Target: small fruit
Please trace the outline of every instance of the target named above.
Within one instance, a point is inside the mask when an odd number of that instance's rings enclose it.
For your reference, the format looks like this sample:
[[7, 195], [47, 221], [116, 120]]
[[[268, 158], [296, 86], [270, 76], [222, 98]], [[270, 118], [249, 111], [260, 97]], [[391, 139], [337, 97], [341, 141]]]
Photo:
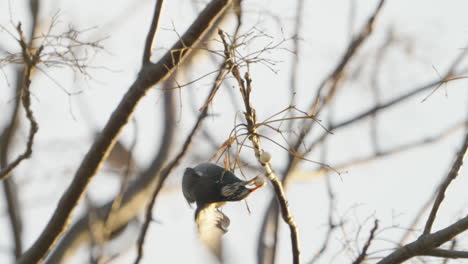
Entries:
[[257, 176], [254, 181], [254, 183], [257, 187], [262, 186], [266, 183], [266, 181], [264, 177], [262, 176]]
[[271, 154], [267, 152], [262, 152], [260, 155], [260, 161], [263, 163], [267, 163], [271, 161]]

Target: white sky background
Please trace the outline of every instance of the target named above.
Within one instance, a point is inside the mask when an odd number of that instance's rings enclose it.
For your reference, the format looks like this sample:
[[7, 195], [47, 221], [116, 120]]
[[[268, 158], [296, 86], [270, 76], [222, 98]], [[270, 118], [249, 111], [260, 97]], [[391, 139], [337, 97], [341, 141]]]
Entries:
[[[98, 27], [84, 36], [90, 38], [108, 37], [103, 43], [106, 51], [98, 54], [92, 64], [109, 68], [91, 70], [92, 80], [75, 79], [69, 71], [51, 69], [46, 71], [67, 90], [83, 92], [78, 96], [69, 97], [45, 75], [39, 74], [33, 84], [33, 108], [40, 125], [33, 156], [15, 171], [24, 210], [26, 248], [34, 241], [48, 220], [62, 192], [72, 178], [83, 156], [90, 147], [93, 127], [102, 127], [139, 70], [146, 32], [152, 16], [154, 1], [45, 1], [41, 16], [45, 27], [53, 14], [60, 10], [60, 19], [64, 27], [71, 23], [78, 29]], [[379, 80], [383, 102], [437, 79], [437, 71], [444, 75], [448, 65], [463, 48], [468, 47], [468, 1], [393, 1], [387, 0], [375, 27], [375, 32], [363, 47], [353, 65], [375, 55], [376, 48], [382, 45], [387, 29], [392, 28], [400, 43], [392, 48], [382, 68]], [[408, 224], [445, 174], [461, 142], [461, 131], [438, 143], [379, 160], [360, 167], [351, 168], [341, 175], [331, 174], [339, 215], [348, 214], [347, 231], [353, 239], [357, 226], [370, 216], [380, 219], [380, 228], [398, 224], [402, 227]], [[356, 1], [356, 20], [352, 27], [349, 22], [351, 1], [305, 1], [297, 95], [297, 107], [306, 109], [319, 83], [340, 59], [350, 38], [349, 28], [356, 32], [375, 8], [377, 1]], [[207, 160], [215, 151], [202, 141], [192, 147], [192, 155], [185, 159], [168, 181], [167, 192], [159, 197], [154, 212], [155, 218], [162, 223], [152, 223], [142, 263], [153, 263], [157, 260], [163, 263], [208, 263], [210, 255], [197, 241], [192, 209], [188, 207], [179, 189], [183, 169], [197, 161]], [[423, 93], [382, 114], [379, 120], [380, 143], [383, 149], [433, 135], [466, 118], [468, 109], [466, 81], [462, 80], [444, 85], [425, 102], [420, 102], [430, 91]], [[328, 202], [324, 182], [322, 178], [295, 182], [288, 190], [287, 195], [300, 232], [302, 259], [307, 262], [320, 246], [326, 227]], [[231, 219], [230, 231], [225, 235], [227, 263], [254, 263], [259, 225], [271, 193], [269, 186], [251, 195], [248, 200], [252, 213], [248, 214], [243, 202], [227, 205], [224, 211]], [[261, 65], [253, 65], [250, 72], [254, 81], [253, 103], [261, 120], [286, 107], [289, 102], [289, 74], [291, 54], [279, 49], [266, 56], [279, 62], [274, 67], [278, 74]], [[276, 43], [292, 35], [295, 6], [288, 5], [291, 1], [266, 1], [244, 0], [245, 32], [253, 25], [269, 34]], [[161, 93], [154, 88], [140, 104], [135, 115], [139, 127], [135, 154], [138, 164], [144, 169], [157, 149], [161, 133]], [[332, 166], [344, 161], [371, 153], [368, 119], [329, 137], [328, 163]], [[368, 75], [371, 69], [366, 63], [361, 77], [355, 81], [347, 81], [335, 99], [333, 118], [338, 123], [373, 105]], [[162, 18], [162, 28], [156, 38], [155, 50], [170, 48], [176, 37], [172, 27], [181, 35], [195, 17], [194, 8], [188, 0], [168, 0]], [[446, 226], [467, 213], [467, 172], [463, 169], [457, 180], [450, 187], [433, 229]], [[200, 107], [210, 87], [211, 77], [181, 91], [182, 104], [178, 124], [180, 128], [175, 150], [180, 146], [194, 123], [192, 104]], [[219, 145], [226, 140], [234, 122], [234, 113], [225, 86], [214, 100], [211, 112], [219, 116], [205, 120], [204, 126], [211, 130]], [[101, 204], [114, 194], [119, 185], [111, 173], [102, 172], [94, 179], [89, 190], [92, 198]], [[0, 24], [9, 27], [10, 7], [13, 20], [28, 25], [29, 19], [23, 1], [1, 0], [0, 5]], [[0, 77], [0, 127], [4, 126], [13, 95], [8, 93], [7, 82]], [[364, 225], [355, 251], [341, 254], [333, 263], [349, 263], [366, 240], [374, 218]], [[278, 263], [289, 263], [291, 257], [288, 229], [282, 224]], [[264, 148], [272, 153], [274, 167], [280, 170], [284, 165], [286, 153], [266, 142]], [[206, 57], [200, 56], [200, 66], [190, 74], [194, 78], [217, 68]], [[327, 263], [340, 248], [340, 241], [344, 240], [344, 233], [338, 229], [334, 234], [330, 251], [323, 263]], [[12, 260], [4, 250], [11, 246], [9, 236], [4, 235], [0, 242], [0, 263]], [[18, 51], [9, 34], [0, 31], [0, 45], [10, 51]], [[9, 233], [3, 198], [0, 198], [0, 232]], [[17, 136], [17, 152], [22, 151], [27, 133], [27, 122]], [[403, 230], [392, 228], [380, 234], [379, 238], [398, 239]], [[121, 137], [129, 145], [134, 135], [133, 126], [128, 125]], [[133, 250], [115, 263], [128, 263], [135, 258]], [[262, 48], [262, 40], [249, 44], [246, 49], [251, 51]], [[391, 243], [379, 241], [371, 250], [393, 247]], [[254, 163], [254, 155], [247, 150], [243, 157]], [[316, 167], [305, 162], [301, 167], [305, 172]], [[309, 158], [318, 160], [320, 153], [318, 149]], [[286, 41], [282, 47], [291, 48], [292, 41]], [[11, 68], [4, 67], [5, 74], [11, 76]], [[156, 50], [154, 58], [165, 51]], [[373, 256], [385, 256], [386, 251]], [[84, 259], [77, 259], [75, 263], [83, 263]]]

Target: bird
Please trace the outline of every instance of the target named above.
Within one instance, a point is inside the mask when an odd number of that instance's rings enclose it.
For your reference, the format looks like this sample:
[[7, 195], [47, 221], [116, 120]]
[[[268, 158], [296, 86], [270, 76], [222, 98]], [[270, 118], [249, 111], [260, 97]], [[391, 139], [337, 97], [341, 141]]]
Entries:
[[227, 202], [240, 201], [244, 199], [256, 190], [262, 187], [265, 183], [265, 179], [261, 176], [254, 177], [253, 179], [246, 181], [239, 179], [235, 174], [228, 170], [213, 163], [202, 163], [192, 168], [186, 168], [183, 176], [182, 185], [183, 194], [189, 205], [196, 202], [195, 220], [200, 238], [201, 240], [220, 261], [222, 257], [221, 252], [221, 236], [226, 233], [230, 224], [230, 219], [219, 209]]

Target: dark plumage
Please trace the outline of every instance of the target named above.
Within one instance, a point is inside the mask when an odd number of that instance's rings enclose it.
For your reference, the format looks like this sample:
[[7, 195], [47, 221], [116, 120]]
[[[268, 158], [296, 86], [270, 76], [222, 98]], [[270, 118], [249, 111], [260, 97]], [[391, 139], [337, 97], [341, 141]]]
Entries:
[[[244, 181], [238, 178], [231, 172], [213, 163], [203, 163], [193, 168], [187, 168], [184, 174], [182, 184], [183, 194], [189, 204], [196, 203], [197, 207], [195, 214], [195, 220], [197, 224], [201, 239], [219, 259], [221, 256], [221, 250], [220, 245], [221, 235], [226, 232], [230, 222], [229, 218], [218, 209], [228, 201], [239, 201], [245, 198], [251, 193], [265, 184], [263, 178], [256, 177], [249, 181]], [[252, 188], [248, 188], [251, 184]]]

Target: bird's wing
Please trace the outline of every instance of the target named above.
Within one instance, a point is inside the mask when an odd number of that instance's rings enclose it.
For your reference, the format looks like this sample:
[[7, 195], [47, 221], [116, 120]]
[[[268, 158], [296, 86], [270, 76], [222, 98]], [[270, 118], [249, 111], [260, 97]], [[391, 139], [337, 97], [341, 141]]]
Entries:
[[184, 197], [185, 197], [189, 204], [195, 202], [195, 198], [193, 192], [195, 185], [198, 183], [200, 176], [198, 172], [191, 168], [187, 168], [184, 173], [182, 184], [182, 188]]
[[222, 243], [221, 239], [223, 234], [227, 232], [230, 222], [229, 218], [225, 215], [217, 208], [215, 202], [210, 204], [206, 205], [201, 208], [197, 208], [196, 215], [195, 216], [199, 234], [201, 240], [217, 258], [221, 261], [222, 259]]

